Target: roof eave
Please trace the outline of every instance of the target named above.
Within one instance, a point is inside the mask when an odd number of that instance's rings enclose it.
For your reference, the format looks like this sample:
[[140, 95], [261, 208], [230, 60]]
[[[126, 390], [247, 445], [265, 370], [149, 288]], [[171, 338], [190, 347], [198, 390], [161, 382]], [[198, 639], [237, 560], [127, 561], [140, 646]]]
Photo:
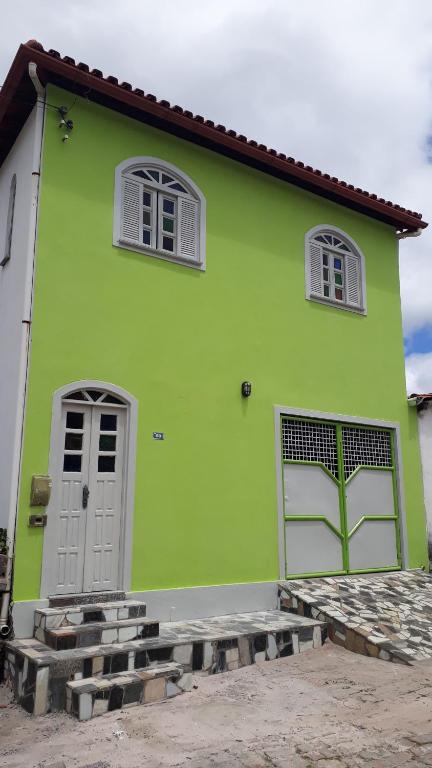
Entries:
[[401, 210], [385, 201], [300, 163], [291, 162], [286, 156], [237, 134], [198, 116], [193, 116], [179, 107], [172, 107], [166, 102], [159, 102], [153, 97], [145, 96], [140, 89], [133, 90], [129, 83], [119, 85], [115, 78], [104, 79], [97, 69], [89, 73], [87, 65], [77, 65], [44, 52], [40, 44], [20, 45], [0, 95], [0, 165], [26, 119], [35, 101], [36, 95], [27, 72], [29, 61], [37, 63], [39, 79], [45, 84], [52, 83], [136, 119], [193, 142], [364, 214], [384, 222], [400, 231], [410, 232], [428, 227], [418, 214]]

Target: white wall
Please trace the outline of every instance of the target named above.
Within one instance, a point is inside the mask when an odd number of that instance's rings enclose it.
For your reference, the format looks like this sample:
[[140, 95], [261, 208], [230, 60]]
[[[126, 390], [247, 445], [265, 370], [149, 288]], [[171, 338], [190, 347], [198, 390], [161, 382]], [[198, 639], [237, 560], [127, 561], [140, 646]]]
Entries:
[[30, 230], [32, 195], [32, 172], [35, 129], [35, 108], [28, 119], [0, 170], [0, 260], [4, 253], [11, 178], [15, 172], [17, 179], [11, 253], [11, 258], [0, 270], [0, 527], [7, 527], [15, 508], [18, 459], [20, 447], [20, 410], [22, 406], [22, 388], [20, 384], [20, 372], [22, 356], [22, 336], [28, 332], [27, 326], [23, 324], [25, 307], [26, 283], [29, 255], [29, 245], [34, 234]]
[[425, 505], [426, 511], [429, 554], [430, 559], [432, 559], [432, 403], [428, 403], [425, 409], [418, 412], [418, 420], [422, 467]]

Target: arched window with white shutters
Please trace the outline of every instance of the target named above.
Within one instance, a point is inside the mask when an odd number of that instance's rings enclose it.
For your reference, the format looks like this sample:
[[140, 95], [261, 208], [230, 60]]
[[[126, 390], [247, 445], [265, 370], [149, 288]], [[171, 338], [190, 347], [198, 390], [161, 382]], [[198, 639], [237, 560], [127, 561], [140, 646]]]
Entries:
[[201, 269], [205, 269], [205, 198], [194, 182], [178, 168], [157, 158], [145, 157], [134, 157], [123, 162], [116, 168], [115, 191], [114, 245], [142, 252], [164, 259], [178, 262]]
[[329, 304], [364, 314], [366, 313], [366, 290], [364, 258], [359, 248], [348, 235], [335, 227], [327, 226], [318, 226], [306, 234], [305, 249], [306, 295], [307, 299]]

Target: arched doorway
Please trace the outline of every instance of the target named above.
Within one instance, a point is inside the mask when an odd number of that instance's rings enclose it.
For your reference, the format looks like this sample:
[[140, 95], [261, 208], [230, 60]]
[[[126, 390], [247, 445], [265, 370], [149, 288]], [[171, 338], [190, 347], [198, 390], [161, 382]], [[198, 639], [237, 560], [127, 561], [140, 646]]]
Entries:
[[136, 400], [125, 391], [113, 385], [95, 381], [80, 381], [59, 390], [54, 395], [49, 472], [53, 483], [45, 535], [41, 596], [112, 591], [129, 588], [131, 528], [133, 504], [133, 480], [135, 460]]

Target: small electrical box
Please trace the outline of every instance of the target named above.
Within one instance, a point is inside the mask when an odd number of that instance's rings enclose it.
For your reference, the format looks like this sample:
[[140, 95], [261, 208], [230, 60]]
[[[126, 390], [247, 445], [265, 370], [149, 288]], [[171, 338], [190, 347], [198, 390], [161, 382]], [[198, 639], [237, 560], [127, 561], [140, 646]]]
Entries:
[[29, 527], [45, 527], [47, 523], [47, 515], [43, 513], [42, 514], [38, 514], [30, 515], [29, 517], [29, 521], [28, 523]]
[[33, 475], [32, 478], [31, 487], [30, 506], [47, 506], [49, 502], [52, 485], [52, 480], [50, 476], [46, 475]]

